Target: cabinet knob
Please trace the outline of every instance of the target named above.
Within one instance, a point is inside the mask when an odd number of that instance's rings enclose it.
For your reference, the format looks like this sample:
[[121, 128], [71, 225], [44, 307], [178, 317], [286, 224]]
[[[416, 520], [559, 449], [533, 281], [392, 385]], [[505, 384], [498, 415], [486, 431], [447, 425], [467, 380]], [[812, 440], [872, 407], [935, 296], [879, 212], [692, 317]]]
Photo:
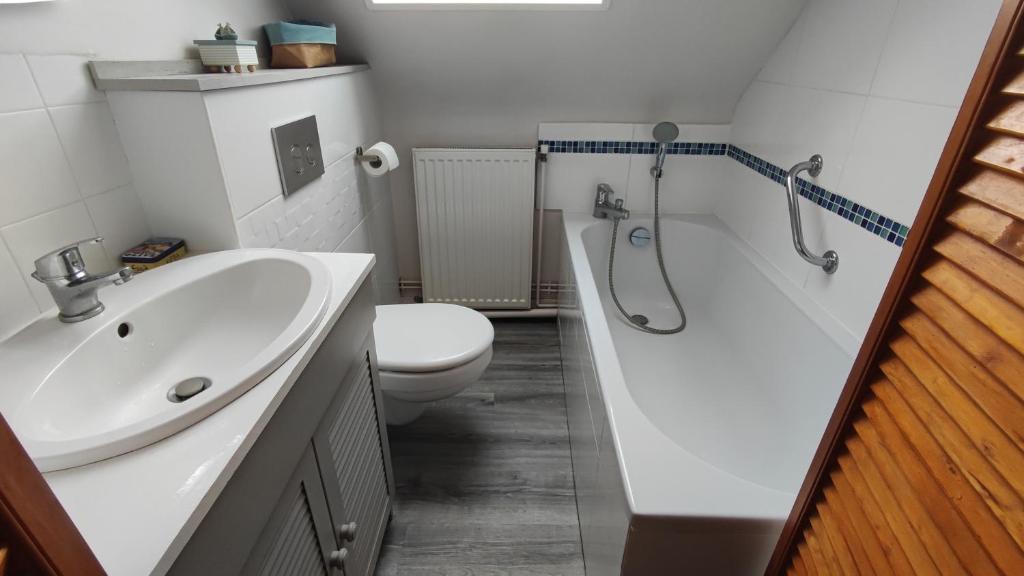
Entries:
[[350, 552], [344, 547], [330, 553], [329, 560], [329, 564], [332, 568], [339, 569], [343, 569], [346, 560]]
[[340, 541], [345, 542], [353, 541], [356, 537], [357, 531], [357, 524], [353, 521], [348, 523], [344, 524], [337, 527], [337, 535]]

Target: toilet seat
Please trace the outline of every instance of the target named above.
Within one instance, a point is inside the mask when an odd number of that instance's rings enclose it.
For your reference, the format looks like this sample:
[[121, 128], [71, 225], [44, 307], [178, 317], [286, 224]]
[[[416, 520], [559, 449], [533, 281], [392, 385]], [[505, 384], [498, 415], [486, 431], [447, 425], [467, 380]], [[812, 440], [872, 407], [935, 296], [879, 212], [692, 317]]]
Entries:
[[483, 354], [470, 362], [452, 369], [429, 373], [399, 372], [381, 371], [381, 388], [388, 397], [407, 402], [424, 403], [440, 400], [457, 394], [476, 381], [488, 367], [492, 357], [492, 349], [488, 348]]
[[487, 318], [475, 310], [451, 304], [428, 303], [424, 304], [377, 305], [377, 317], [374, 323], [374, 332], [379, 370], [386, 372], [423, 374], [448, 371], [473, 362], [490, 351], [494, 336], [493, 326]]

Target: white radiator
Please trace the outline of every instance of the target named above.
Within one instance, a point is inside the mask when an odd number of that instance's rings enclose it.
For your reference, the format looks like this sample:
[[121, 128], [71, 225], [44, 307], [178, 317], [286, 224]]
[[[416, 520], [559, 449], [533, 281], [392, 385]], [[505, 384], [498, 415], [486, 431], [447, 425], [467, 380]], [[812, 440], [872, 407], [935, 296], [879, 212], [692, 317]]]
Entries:
[[534, 209], [535, 149], [481, 149], [413, 148], [413, 161], [424, 302], [452, 303], [480, 309], [525, 309], [530, 308]]

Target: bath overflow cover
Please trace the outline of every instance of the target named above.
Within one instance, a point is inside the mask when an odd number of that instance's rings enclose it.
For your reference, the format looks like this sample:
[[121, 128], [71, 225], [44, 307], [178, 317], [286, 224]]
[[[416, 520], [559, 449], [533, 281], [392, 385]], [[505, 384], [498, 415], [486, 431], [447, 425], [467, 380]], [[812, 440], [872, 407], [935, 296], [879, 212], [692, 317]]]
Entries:
[[636, 227], [630, 233], [629, 238], [631, 245], [639, 247], [643, 247], [648, 245], [652, 237], [650, 231], [644, 227]]

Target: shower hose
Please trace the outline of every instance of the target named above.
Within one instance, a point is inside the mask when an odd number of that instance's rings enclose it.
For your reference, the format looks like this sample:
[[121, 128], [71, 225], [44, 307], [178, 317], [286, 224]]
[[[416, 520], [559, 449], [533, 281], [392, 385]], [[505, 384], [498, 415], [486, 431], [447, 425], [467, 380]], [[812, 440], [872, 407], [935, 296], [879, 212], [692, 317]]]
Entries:
[[680, 323], [677, 327], [666, 329], [653, 328], [647, 325], [647, 319], [641, 315], [631, 315], [624, 309], [617, 296], [614, 283], [614, 262], [618, 229], [621, 218], [614, 218], [613, 225], [609, 260], [608, 277], [610, 291], [614, 302], [619, 311], [633, 326], [642, 331], [653, 334], [664, 335], [679, 333], [686, 327], [687, 320], [684, 310], [668, 276], [663, 256], [660, 233], [660, 216], [659, 207], [660, 185], [660, 176], [654, 176], [654, 235], [657, 259], [662, 278], [669, 294], [680, 316]]

